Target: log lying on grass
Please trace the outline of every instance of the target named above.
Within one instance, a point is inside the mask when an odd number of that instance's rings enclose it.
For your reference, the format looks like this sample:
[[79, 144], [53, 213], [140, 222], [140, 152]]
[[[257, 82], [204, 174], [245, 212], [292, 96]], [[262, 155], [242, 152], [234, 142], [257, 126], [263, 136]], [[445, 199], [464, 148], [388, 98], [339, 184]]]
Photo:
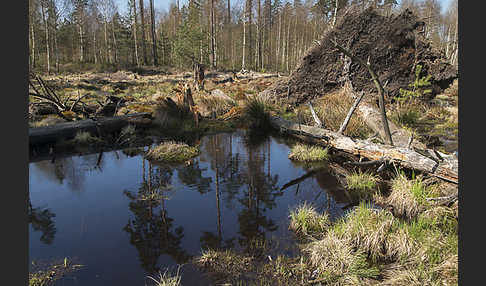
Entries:
[[120, 116], [92, 119], [61, 123], [55, 125], [42, 127], [32, 128], [29, 129], [29, 143], [31, 146], [35, 145], [55, 142], [61, 139], [69, 139], [74, 137], [78, 132], [83, 131], [89, 132], [98, 136], [117, 131], [129, 124], [142, 125], [151, 117], [151, 113], [135, 113], [131, 114]]
[[277, 117], [271, 117], [271, 124], [282, 132], [315, 138], [321, 140], [327, 145], [340, 150], [365, 157], [371, 160], [393, 161], [406, 168], [413, 169], [428, 173], [439, 178], [456, 183], [458, 182], [458, 162], [456, 157], [443, 154], [438, 158], [432, 150], [422, 149], [409, 149], [405, 147], [384, 145], [372, 143], [366, 140], [354, 139], [326, 129], [299, 124]]

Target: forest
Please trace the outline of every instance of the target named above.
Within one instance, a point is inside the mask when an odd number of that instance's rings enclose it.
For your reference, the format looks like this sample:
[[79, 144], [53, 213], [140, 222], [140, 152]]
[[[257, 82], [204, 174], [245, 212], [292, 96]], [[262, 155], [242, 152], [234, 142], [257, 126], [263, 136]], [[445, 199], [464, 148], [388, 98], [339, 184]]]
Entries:
[[458, 0], [169, 0], [28, 0], [29, 87], [28, 91], [29, 175], [28, 210], [29, 240], [29, 286], [69, 285], [458, 285], [459, 203], [458, 140], [459, 63]]
[[205, 0], [170, 1], [168, 11], [156, 11], [152, 0], [148, 5], [142, 1], [131, 0], [124, 3], [112, 0], [29, 0], [29, 70], [43, 72], [76, 72], [82, 70], [109, 71], [146, 66], [183, 69], [190, 68], [194, 61], [216, 70], [238, 70], [271, 71], [288, 73], [295, 68], [299, 60], [314, 43], [319, 40], [324, 30], [332, 26], [341, 10], [350, 5], [357, 5], [363, 9], [371, 5], [383, 14], [388, 15], [409, 9], [426, 21], [425, 36], [449, 63], [457, 65], [458, 37], [457, 21], [458, 17], [456, 0], [442, 13], [440, 2], [436, 0], [426, 0], [422, 1], [404, 0], [398, 5], [396, 0], [352, 0], [262, 1], [248, 0], [230, 1]]

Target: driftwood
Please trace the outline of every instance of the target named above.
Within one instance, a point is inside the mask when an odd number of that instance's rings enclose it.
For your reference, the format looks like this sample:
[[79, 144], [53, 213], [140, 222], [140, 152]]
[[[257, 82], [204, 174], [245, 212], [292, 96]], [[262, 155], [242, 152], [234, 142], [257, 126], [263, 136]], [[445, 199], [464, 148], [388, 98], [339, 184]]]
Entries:
[[129, 124], [133, 124], [135, 125], [140, 124], [140, 119], [147, 119], [151, 117], [151, 113], [135, 113], [126, 115], [107, 118], [99, 118], [95, 120], [90, 119], [56, 124], [56, 125], [42, 127], [32, 128], [29, 129], [29, 143], [31, 146], [35, 145], [55, 142], [61, 139], [69, 139], [74, 137], [80, 131], [84, 131], [101, 136], [104, 134], [117, 131]]
[[453, 156], [442, 155], [443, 160], [433, 157], [434, 152], [430, 150], [420, 150], [416, 148], [410, 150], [405, 147], [393, 146], [372, 143], [364, 140], [354, 139], [326, 129], [304, 125], [292, 122], [279, 117], [271, 117], [271, 124], [282, 132], [315, 138], [327, 145], [346, 152], [362, 156], [372, 160], [381, 160], [395, 162], [403, 167], [418, 170], [457, 184], [458, 180], [458, 160]]

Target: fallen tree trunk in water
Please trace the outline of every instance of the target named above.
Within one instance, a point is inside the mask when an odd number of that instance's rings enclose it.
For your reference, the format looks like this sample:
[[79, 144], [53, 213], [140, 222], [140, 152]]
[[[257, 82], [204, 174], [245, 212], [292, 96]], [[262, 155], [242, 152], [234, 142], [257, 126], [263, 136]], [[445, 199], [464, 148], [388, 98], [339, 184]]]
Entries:
[[384, 145], [372, 143], [364, 140], [354, 139], [326, 129], [299, 124], [277, 117], [271, 117], [271, 124], [282, 132], [315, 138], [321, 140], [327, 145], [340, 150], [365, 157], [371, 160], [383, 160], [396, 162], [403, 167], [417, 170], [428, 173], [439, 178], [455, 183], [458, 183], [458, 160], [452, 155], [448, 156], [444, 154], [441, 158], [437, 158], [434, 152], [427, 149], [421, 150], [417, 148], [409, 149], [405, 147]]
[[69, 139], [75, 137], [78, 132], [83, 131], [100, 136], [109, 133], [117, 131], [129, 124], [140, 125], [148, 124], [147, 119], [151, 118], [151, 113], [135, 113], [133, 114], [103, 118], [98, 118], [95, 120], [90, 119], [56, 124], [56, 125], [42, 127], [32, 128], [29, 129], [29, 146], [55, 142], [61, 139]]

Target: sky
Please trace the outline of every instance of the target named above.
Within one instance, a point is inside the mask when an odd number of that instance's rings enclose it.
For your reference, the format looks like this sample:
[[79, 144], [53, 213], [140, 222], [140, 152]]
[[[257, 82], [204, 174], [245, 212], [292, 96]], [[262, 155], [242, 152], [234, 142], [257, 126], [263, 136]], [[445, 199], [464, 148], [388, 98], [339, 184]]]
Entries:
[[[155, 10], [162, 11], [168, 11], [168, 10], [170, 3], [174, 3], [177, 1], [175, 0], [154, 0], [154, 2]], [[120, 12], [122, 12], [126, 11], [127, 5], [127, 0], [115, 0], [115, 1], [118, 5]], [[441, 4], [442, 12], [443, 13], [446, 11], [449, 5], [452, 0], [439, 0], [437, 1]], [[179, 0], [179, 2], [181, 6], [186, 3], [187, 3], [188, 0]], [[144, 1], [144, 5], [148, 7], [149, 7], [149, 1], [145, 0]], [[402, 1], [398, 0], [399, 4]], [[231, 0], [231, 2], [235, 1], [235, 0]], [[138, 5], [138, 0], [137, 1], [137, 7]], [[238, 1], [243, 1], [241, 0], [236, 0]]]

